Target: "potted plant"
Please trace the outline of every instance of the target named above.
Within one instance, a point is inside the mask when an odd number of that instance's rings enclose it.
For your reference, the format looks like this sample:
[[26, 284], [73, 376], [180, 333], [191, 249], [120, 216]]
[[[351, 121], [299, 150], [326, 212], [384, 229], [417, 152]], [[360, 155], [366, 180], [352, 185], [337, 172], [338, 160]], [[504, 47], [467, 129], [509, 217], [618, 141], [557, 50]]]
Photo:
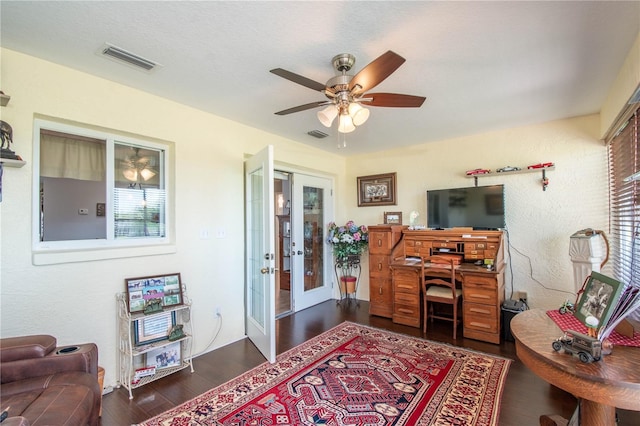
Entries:
[[[339, 226], [334, 222], [329, 223], [328, 229], [327, 242], [332, 245], [336, 268], [336, 274], [340, 273], [339, 279], [341, 286], [341, 290], [348, 294], [355, 293], [359, 276], [360, 264], [360, 256], [368, 248], [368, 228], [364, 225], [358, 226], [352, 221], [348, 221], [345, 225]], [[355, 275], [357, 269], [358, 276]]]

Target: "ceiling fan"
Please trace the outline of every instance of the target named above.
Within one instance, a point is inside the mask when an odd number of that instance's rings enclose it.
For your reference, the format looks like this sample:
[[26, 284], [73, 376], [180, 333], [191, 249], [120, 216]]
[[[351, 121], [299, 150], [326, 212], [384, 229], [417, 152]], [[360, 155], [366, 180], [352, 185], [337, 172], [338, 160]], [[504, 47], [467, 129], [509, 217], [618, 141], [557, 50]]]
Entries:
[[372, 89], [384, 80], [404, 63], [405, 59], [392, 51], [387, 51], [354, 75], [347, 74], [355, 64], [355, 57], [351, 54], [345, 53], [337, 55], [332, 59], [333, 66], [340, 74], [328, 80], [326, 85], [289, 71], [279, 68], [270, 70], [270, 72], [298, 84], [323, 93], [329, 100], [314, 102], [279, 111], [275, 115], [285, 115], [327, 105], [327, 107], [317, 113], [318, 118], [324, 126], [331, 127], [334, 119], [339, 116], [338, 132], [347, 133], [354, 131], [357, 126], [362, 124], [369, 118], [369, 111], [361, 105], [381, 107], [421, 107], [426, 97], [391, 93], [364, 93]]
[[142, 178], [143, 181], [147, 181], [155, 176], [158, 173], [151, 167], [155, 164], [154, 158], [140, 155], [140, 148], [129, 147], [132, 153], [126, 156], [124, 160], [121, 161], [124, 177], [135, 185]]

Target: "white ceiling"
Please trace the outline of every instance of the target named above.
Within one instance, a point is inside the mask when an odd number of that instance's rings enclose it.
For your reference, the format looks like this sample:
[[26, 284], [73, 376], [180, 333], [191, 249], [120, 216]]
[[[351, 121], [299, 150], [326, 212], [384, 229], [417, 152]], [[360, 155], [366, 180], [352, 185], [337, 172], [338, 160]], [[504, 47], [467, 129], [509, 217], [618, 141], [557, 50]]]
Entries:
[[[538, 2], [314, 1], [161, 1], [44, 1], [0, 1], [1, 46], [121, 83], [318, 148], [346, 155], [369, 152], [598, 112], [640, 29], [640, 2], [600, 1]], [[272, 74], [268, 70], [280, 67], [324, 84], [334, 73], [330, 60], [338, 53], [350, 53], [356, 56], [355, 73], [389, 49], [407, 59], [401, 67], [372, 91], [427, 96], [421, 109], [371, 107], [370, 120], [347, 136], [347, 149], [338, 150], [336, 122], [331, 130], [322, 126], [315, 116], [319, 108], [278, 117], [274, 112], [327, 98], [322, 94]], [[151, 73], [142, 72], [96, 54], [107, 42], [164, 65]], [[316, 128], [331, 136], [320, 140], [305, 134]]]

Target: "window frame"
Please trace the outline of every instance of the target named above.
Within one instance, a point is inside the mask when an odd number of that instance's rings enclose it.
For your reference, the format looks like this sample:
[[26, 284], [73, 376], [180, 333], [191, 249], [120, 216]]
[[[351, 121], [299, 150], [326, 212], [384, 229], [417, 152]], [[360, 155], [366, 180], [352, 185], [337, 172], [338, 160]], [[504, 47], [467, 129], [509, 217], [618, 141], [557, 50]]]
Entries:
[[[176, 253], [174, 234], [175, 227], [173, 211], [173, 202], [171, 165], [172, 143], [136, 135], [131, 136], [110, 129], [94, 128], [75, 123], [71, 124], [44, 118], [35, 118], [33, 130], [33, 156], [32, 205], [32, 261], [34, 265], [40, 265], [110, 259], [172, 253]], [[40, 129], [45, 129], [68, 134], [106, 140], [106, 219], [106, 239], [69, 240], [59, 241], [40, 241]], [[115, 182], [114, 159], [114, 147], [116, 143], [153, 149], [162, 150], [164, 158], [160, 166], [165, 192], [165, 237], [154, 237], [115, 238], [114, 231], [115, 217], [113, 207]]]

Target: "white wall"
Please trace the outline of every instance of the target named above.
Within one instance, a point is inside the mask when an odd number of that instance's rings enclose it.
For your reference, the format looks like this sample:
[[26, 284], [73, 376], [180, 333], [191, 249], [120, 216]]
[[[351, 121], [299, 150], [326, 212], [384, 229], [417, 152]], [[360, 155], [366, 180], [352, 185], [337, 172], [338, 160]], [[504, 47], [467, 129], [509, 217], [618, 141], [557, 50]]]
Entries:
[[[3, 197], [0, 205], [1, 291], [0, 336], [5, 337], [26, 334], [53, 334], [61, 344], [96, 342], [99, 348], [100, 365], [106, 369], [105, 384], [116, 384], [117, 337], [115, 293], [124, 291], [124, 278], [167, 273], [180, 272], [193, 301], [194, 352], [202, 352], [218, 327], [213, 308], [221, 305], [225, 323], [213, 348], [244, 337], [244, 187], [243, 166], [245, 156], [257, 152], [268, 144], [275, 145], [276, 160], [284, 164], [294, 164], [334, 176], [339, 187], [344, 174], [345, 159], [139, 91], [3, 48], [1, 62], [2, 90], [11, 96], [9, 104], [1, 109], [2, 119], [12, 125], [14, 138], [13, 148], [28, 163], [22, 169], [5, 168], [2, 185]], [[33, 266], [31, 253], [32, 171], [33, 120], [35, 113], [168, 141], [175, 142], [176, 254], [42, 266]], [[198, 238], [201, 229], [207, 229], [213, 237], [207, 240]], [[215, 239], [218, 228], [225, 229], [226, 239]]]

